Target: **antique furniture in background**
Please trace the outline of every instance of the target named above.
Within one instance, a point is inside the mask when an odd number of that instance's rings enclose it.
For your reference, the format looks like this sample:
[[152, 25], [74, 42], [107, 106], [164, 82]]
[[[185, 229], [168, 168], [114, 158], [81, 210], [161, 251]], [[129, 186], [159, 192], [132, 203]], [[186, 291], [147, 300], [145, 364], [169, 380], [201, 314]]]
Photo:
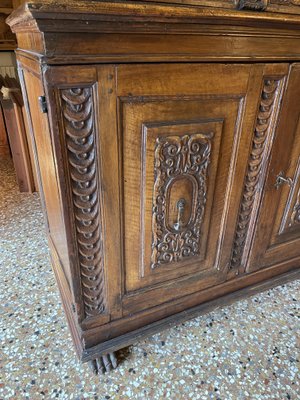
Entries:
[[95, 371], [108, 370], [116, 365], [115, 351], [182, 319], [189, 318], [213, 307], [299, 276], [300, 248], [300, 14], [299, 1], [277, 0], [203, 1], [199, 0], [129, 1], [32, 1], [15, 11], [8, 21], [18, 40], [17, 53], [24, 95], [35, 143], [42, 200], [47, 216], [47, 228], [54, 270], [78, 356], [84, 361], [90, 361]]
[[0, 104], [2, 112], [5, 131], [8, 137], [9, 147], [12, 157], [16, 175], [16, 179], [19, 187], [20, 192], [34, 192], [37, 185], [37, 180], [33, 160], [34, 155], [32, 150], [31, 140], [29, 136], [29, 128], [27, 125], [27, 118], [24, 109], [24, 104], [19, 82], [15, 78], [11, 78], [7, 74], [4, 78], [0, 73]]
[[16, 40], [15, 35], [11, 31], [9, 27], [5, 22], [5, 20], [10, 13], [16, 8], [20, 5], [22, 0], [0, 0], [0, 66], [1, 64], [1, 55], [2, 57], [1, 51], [14, 50], [16, 47]]
[[24, 105], [17, 76], [16, 60], [14, 50], [16, 47], [16, 38], [5, 21], [8, 15], [24, 1], [22, 0], [0, 0], [0, 90], [5, 86], [6, 94], [6, 99], [0, 92], [0, 162], [7, 162], [2, 156], [12, 156], [18, 185], [21, 192], [33, 192], [37, 189], [36, 174], [33, 160], [34, 158], [34, 153], [27, 125], [27, 119], [24, 110]]

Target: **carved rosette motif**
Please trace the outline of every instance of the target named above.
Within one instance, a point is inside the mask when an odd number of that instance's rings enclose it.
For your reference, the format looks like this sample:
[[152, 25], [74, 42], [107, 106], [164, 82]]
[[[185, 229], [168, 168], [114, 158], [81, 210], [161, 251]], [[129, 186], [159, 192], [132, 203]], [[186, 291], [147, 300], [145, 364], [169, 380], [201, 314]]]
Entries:
[[86, 317], [92, 317], [106, 312], [105, 295], [105, 281], [102, 253], [99, 190], [96, 143], [92, 95], [92, 87], [74, 88], [60, 90], [66, 144], [69, 173], [69, 178], [72, 194], [73, 207], [77, 246], [85, 313]]
[[[162, 265], [180, 261], [188, 257], [198, 255], [201, 247], [199, 245], [201, 232], [201, 228], [205, 207], [207, 191], [207, 173], [211, 151], [211, 140], [214, 134], [199, 134], [190, 135], [161, 137], [156, 139], [155, 158], [155, 181], [153, 199], [153, 207], [152, 228], [153, 236], [152, 245], [151, 268], [154, 269]], [[175, 180], [187, 176], [196, 181], [196, 206], [194, 216], [187, 226], [181, 227], [178, 231], [170, 229], [166, 221], [168, 191], [172, 184]]]
[[300, 223], [300, 189], [298, 192], [296, 201], [292, 212], [290, 221], [289, 226], [291, 227], [295, 225], [299, 225]]
[[264, 161], [264, 157], [270, 123], [274, 110], [274, 103], [276, 98], [278, 85], [281, 82], [278, 80], [265, 79], [261, 99], [252, 144], [244, 186], [238, 217], [238, 219], [231, 257], [230, 265], [230, 269], [235, 269], [239, 268], [241, 264], [246, 242], [248, 238], [248, 231], [251, 218], [257, 193], [259, 189], [260, 178]]
[[245, 9], [257, 11], [262, 11], [266, 9], [268, 5], [268, 0], [235, 0], [236, 7], [239, 9]]

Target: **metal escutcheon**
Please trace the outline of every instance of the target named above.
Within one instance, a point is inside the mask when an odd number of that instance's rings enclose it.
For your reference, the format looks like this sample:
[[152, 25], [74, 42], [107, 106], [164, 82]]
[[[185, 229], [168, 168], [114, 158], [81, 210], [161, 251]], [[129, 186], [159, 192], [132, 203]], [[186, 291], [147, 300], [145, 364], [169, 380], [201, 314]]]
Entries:
[[284, 184], [287, 184], [288, 186], [292, 186], [293, 182], [292, 178], [288, 177], [285, 177], [285, 176], [284, 172], [281, 171], [277, 176], [276, 178], [275, 187], [277, 189]]
[[177, 211], [178, 209], [177, 221], [174, 225], [174, 229], [177, 231], [179, 231], [183, 225], [183, 216], [186, 203], [185, 199], [180, 199], [177, 203]]

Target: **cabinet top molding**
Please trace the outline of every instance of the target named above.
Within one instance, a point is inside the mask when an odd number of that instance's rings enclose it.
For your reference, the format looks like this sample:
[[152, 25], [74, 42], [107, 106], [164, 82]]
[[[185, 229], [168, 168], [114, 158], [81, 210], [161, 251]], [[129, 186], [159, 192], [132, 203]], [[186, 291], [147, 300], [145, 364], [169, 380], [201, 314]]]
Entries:
[[233, 0], [229, 1], [179, 0], [162, 0], [156, 3], [152, 0], [136, 1], [92, 1], [79, 0], [75, 1], [34, 0], [26, 3], [12, 13], [6, 21], [17, 35], [19, 51], [26, 52], [28, 58], [41, 58], [45, 64], [72, 64], [136, 62], [164, 62], [261, 61], [279, 61], [300, 60], [300, 6], [300, 0]]
[[166, 33], [168, 30], [167, 25], [178, 23], [192, 25], [202, 24], [217, 25], [229, 25], [272, 28], [300, 29], [300, 0], [240, 0], [220, 1], [184, 0], [162, 0], [158, 2], [153, 0], [127, 1], [108, 1], [104, 0], [100, 1], [92, 0], [88, 2], [84, 0], [70, 1], [45, 0], [41, 1], [34, 0], [24, 4], [10, 15], [7, 20], [13, 32], [51, 32], [55, 31], [66, 32], [95, 32], [97, 22], [110, 22], [112, 32], [121, 22], [126, 22], [129, 32], [135, 23], [138, 30], [139, 24], [147, 24], [148, 32], [150, 32], [155, 24], [164, 24]]

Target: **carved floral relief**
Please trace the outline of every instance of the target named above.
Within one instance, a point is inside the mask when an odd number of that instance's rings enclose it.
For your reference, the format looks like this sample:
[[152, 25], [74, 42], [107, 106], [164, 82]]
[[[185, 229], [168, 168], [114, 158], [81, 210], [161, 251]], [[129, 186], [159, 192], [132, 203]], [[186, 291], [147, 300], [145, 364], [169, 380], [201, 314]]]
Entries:
[[[198, 134], [179, 136], [165, 136], [157, 138], [155, 152], [155, 164], [154, 168], [155, 180], [153, 199], [153, 206], [152, 229], [153, 234], [151, 264], [152, 270], [164, 264], [179, 262], [185, 259], [199, 254], [201, 235], [201, 227], [204, 215], [207, 192], [208, 169], [211, 153], [211, 143], [213, 134]], [[167, 222], [167, 206], [168, 193], [174, 181], [185, 178], [192, 181], [195, 193], [193, 195], [194, 203], [194, 211], [192, 217], [188, 223], [181, 222], [183, 208], [185, 204], [185, 199], [178, 199], [178, 221], [171, 228]]]

